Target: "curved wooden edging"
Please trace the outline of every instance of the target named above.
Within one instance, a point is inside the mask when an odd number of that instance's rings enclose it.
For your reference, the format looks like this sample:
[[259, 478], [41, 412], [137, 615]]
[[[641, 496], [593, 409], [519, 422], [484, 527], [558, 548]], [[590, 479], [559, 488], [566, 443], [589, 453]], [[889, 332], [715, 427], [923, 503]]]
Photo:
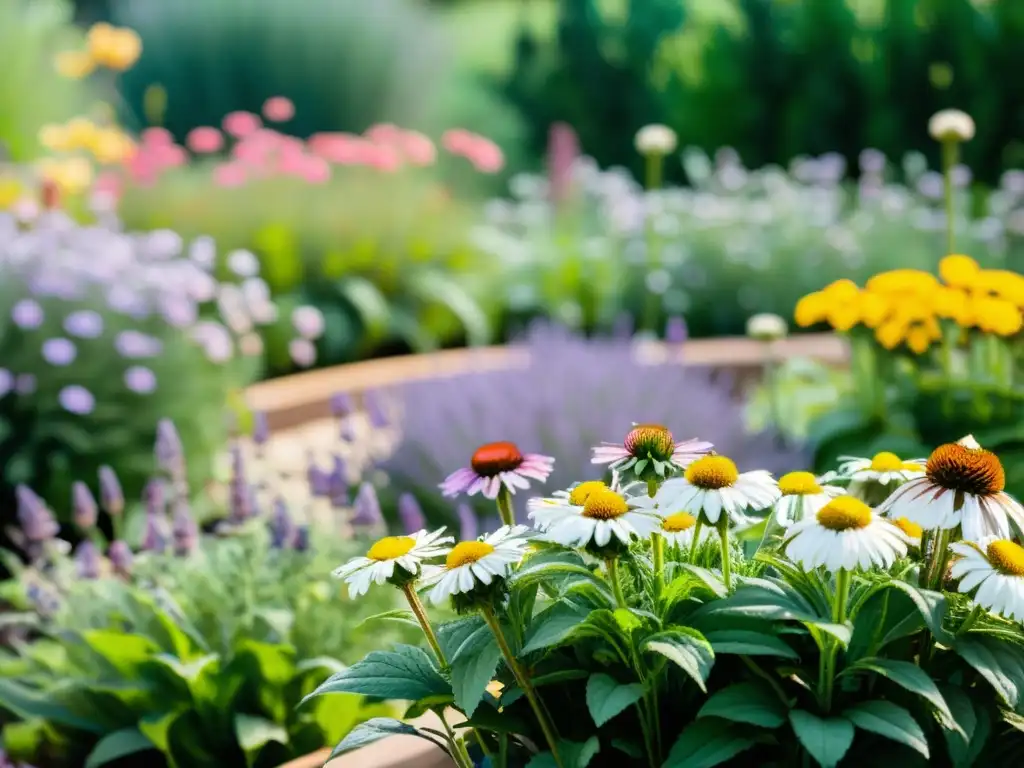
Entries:
[[[252, 385], [246, 392], [247, 403], [252, 409], [266, 413], [271, 430], [288, 429], [330, 415], [329, 399], [336, 392], [356, 393], [395, 385], [405, 381], [447, 376], [471, 370], [494, 370], [524, 365], [529, 355], [523, 347], [499, 346], [470, 349], [447, 350], [427, 354], [392, 357], [336, 366], [280, 378]], [[743, 337], [689, 340], [684, 346], [671, 346], [658, 342], [647, 342], [640, 346], [639, 354], [643, 359], [655, 362], [679, 353], [688, 365], [748, 373], [760, 369], [765, 363], [765, 344]], [[831, 334], [809, 334], [786, 338], [773, 344], [773, 353], [777, 358], [812, 357], [829, 363], [842, 364], [847, 360], [847, 347], [842, 339]]]

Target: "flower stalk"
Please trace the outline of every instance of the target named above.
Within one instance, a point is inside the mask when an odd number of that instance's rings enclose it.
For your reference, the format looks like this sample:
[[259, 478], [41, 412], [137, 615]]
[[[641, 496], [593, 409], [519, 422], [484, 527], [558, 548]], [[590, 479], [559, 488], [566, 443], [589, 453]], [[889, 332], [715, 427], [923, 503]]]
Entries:
[[[717, 525], [718, 532], [720, 538], [723, 580], [727, 591], [731, 591], [732, 586], [730, 553], [728, 531], [729, 519], [726, 514], [722, 514], [719, 518]], [[696, 543], [698, 531], [695, 530], [694, 544]]]
[[507, 488], [503, 485], [500, 490], [496, 499], [497, 508], [503, 525], [510, 526], [515, 526], [515, 516], [511, 494]]
[[985, 611], [984, 607], [977, 603], [964, 621], [957, 630], [955, 634], [958, 636], [967, 633], [975, 624]]
[[616, 602], [618, 608], [626, 608], [627, 604], [624, 595], [621, 584], [617, 558], [608, 558], [606, 562], [608, 577], [612, 587]]
[[442, 668], [446, 669], [449, 665], [426, 613], [425, 608], [416, 593], [412, 581], [402, 586], [402, 591], [406, 598], [414, 615], [419, 623], [429, 645]]
[[[657, 599], [661, 594], [664, 588], [664, 538], [659, 532], [651, 533], [652, 558], [654, 574], [655, 579], [654, 584], [655, 598]], [[657, 493], [659, 484], [657, 480], [652, 478], [647, 483], [648, 496], [653, 499]]]

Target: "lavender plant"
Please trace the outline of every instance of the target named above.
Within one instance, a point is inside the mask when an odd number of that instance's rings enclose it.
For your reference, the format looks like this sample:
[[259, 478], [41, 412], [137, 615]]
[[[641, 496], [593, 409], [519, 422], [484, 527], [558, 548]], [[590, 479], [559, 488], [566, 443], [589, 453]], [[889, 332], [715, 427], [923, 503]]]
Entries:
[[[735, 397], [728, 380], [685, 364], [685, 345], [669, 349], [667, 361], [645, 362], [640, 349], [627, 338], [585, 339], [558, 326], [535, 325], [515, 349], [518, 362], [511, 370], [482, 370], [441, 378], [407, 383], [389, 394], [402, 414], [396, 422], [400, 434], [395, 452], [379, 464], [388, 482], [381, 490], [392, 503], [409, 493], [434, 521], [451, 520], [454, 510], [438, 498], [437, 481], [462, 465], [478, 446], [489, 441], [510, 441], [524, 449], [555, 457], [556, 462], [551, 481], [557, 488], [576, 480], [600, 480], [606, 468], [592, 463], [588, 447], [610, 434], [626, 434], [633, 422], [666, 425], [679, 439], [702, 435], [745, 464], [763, 466], [773, 471], [804, 463], [806, 455], [798, 444], [780, 444], [776, 433], [747, 434], [742, 404]], [[465, 501], [480, 516], [493, 516], [493, 505], [472, 498]], [[458, 514], [465, 525], [474, 525], [476, 520], [463, 507]], [[403, 527], [414, 531], [423, 525], [417, 520]], [[398, 508], [403, 524], [409, 517], [398, 501]]]
[[215, 245], [206, 237], [187, 244], [169, 229], [137, 234], [123, 232], [116, 221], [104, 216], [100, 224], [87, 226], [76, 223], [58, 210], [46, 210], [27, 221], [0, 213], [0, 335], [0, 460], [4, 467], [0, 499], [11, 510], [15, 485], [28, 484], [58, 511], [60, 520], [70, 521], [73, 479], [81, 479], [95, 491], [97, 472], [102, 465], [115, 465], [128, 498], [136, 498], [155, 463], [149, 448], [160, 418], [173, 419], [187, 448], [188, 465], [178, 468], [195, 486], [209, 478], [212, 460], [227, 439], [222, 413], [231, 392], [254, 377], [261, 345], [255, 328], [275, 318], [277, 310], [257, 273], [228, 283], [213, 276]]

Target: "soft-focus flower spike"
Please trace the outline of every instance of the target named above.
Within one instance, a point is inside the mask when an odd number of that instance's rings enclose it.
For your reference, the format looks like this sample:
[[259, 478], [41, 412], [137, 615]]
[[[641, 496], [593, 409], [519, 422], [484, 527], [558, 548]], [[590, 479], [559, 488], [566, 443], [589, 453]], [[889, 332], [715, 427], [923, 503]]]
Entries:
[[271, 538], [271, 547], [277, 549], [285, 549], [291, 546], [296, 535], [296, 526], [284, 498], [276, 497], [273, 503], [272, 511], [268, 526]]
[[310, 536], [310, 528], [308, 524], [298, 526], [292, 545], [293, 550], [297, 552], [304, 552], [309, 551], [311, 545]]
[[512, 495], [519, 489], [526, 489], [530, 487], [529, 479], [544, 482], [552, 471], [555, 459], [538, 454], [522, 454], [514, 443], [503, 441], [482, 445], [474, 452], [469, 467], [457, 470], [448, 476], [441, 485], [443, 495], [450, 497], [466, 494], [471, 496], [481, 492], [488, 499], [496, 499], [503, 486]]
[[179, 497], [174, 500], [171, 524], [171, 529], [175, 554], [179, 556], [187, 556], [193, 553], [199, 545], [199, 528], [193, 516], [187, 498]]
[[363, 397], [363, 405], [370, 423], [375, 429], [382, 429], [386, 428], [390, 425], [390, 421], [386, 406], [386, 402], [380, 394], [372, 390], [366, 392]]
[[82, 579], [91, 580], [99, 578], [101, 571], [102, 558], [98, 549], [94, 543], [88, 539], [79, 544], [75, 551], [74, 557], [78, 576]]
[[123, 513], [125, 502], [123, 492], [118, 477], [111, 467], [105, 465], [100, 467], [99, 472], [100, 500], [104, 511], [112, 517], [118, 517]]
[[258, 446], [262, 446], [266, 444], [269, 439], [270, 433], [266, 412], [258, 411], [253, 413], [253, 423], [252, 438], [254, 443]]
[[[376, 491], [372, 484], [364, 481], [359, 487], [353, 507], [353, 515], [350, 522], [354, 527], [367, 528], [376, 528], [384, 525], [384, 519]], [[423, 529], [422, 525], [411, 529], [406, 526], [405, 531], [417, 531]], [[403, 516], [403, 526], [405, 521]]]
[[120, 540], [116, 540], [110, 543], [108, 550], [108, 557], [115, 572], [124, 578], [130, 578], [132, 571], [134, 556], [127, 542]]
[[[382, 585], [397, 576], [412, 578], [420, 574], [425, 561], [446, 554], [445, 545], [453, 541], [451, 537], [444, 536], [445, 528], [428, 533], [425, 529], [408, 536], [391, 536], [380, 539], [371, 546], [364, 557], [355, 557], [333, 571], [332, 575], [346, 582], [349, 586], [349, 595], [353, 598], [366, 594], [372, 584]], [[399, 568], [401, 573], [395, 574]]]
[[155, 457], [158, 466], [176, 482], [184, 478], [185, 468], [184, 449], [179, 435], [173, 422], [168, 419], [161, 419], [157, 426], [157, 435], [155, 443]]
[[479, 536], [479, 521], [474, 511], [468, 504], [460, 503], [456, 508], [457, 515], [460, 526], [459, 539], [463, 541], [475, 539]]
[[73, 515], [75, 524], [80, 530], [87, 531], [91, 530], [96, 524], [98, 516], [98, 510], [96, 502], [88, 486], [80, 481], [75, 481], [72, 486], [72, 497]]
[[334, 508], [341, 508], [349, 504], [349, 490], [348, 469], [341, 455], [334, 454], [332, 469], [328, 476], [328, 496]]
[[26, 486], [20, 484], [15, 488], [17, 503], [17, 513], [21, 530], [28, 542], [35, 544], [43, 543], [54, 538], [59, 533], [59, 526], [54, 517], [41, 498]]
[[349, 415], [355, 411], [354, 405], [351, 397], [348, 393], [342, 392], [337, 392], [330, 396], [329, 404], [332, 415], [339, 419]]
[[414, 496], [408, 492], [400, 496], [398, 502], [398, 511], [403, 530], [407, 532], [411, 532], [420, 530], [426, 528], [426, 519], [420, 505]]
[[440, 552], [446, 556], [444, 566], [431, 567], [424, 571], [423, 586], [433, 586], [429, 595], [430, 603], [437, 605], [454, 596], [469, 593], [479, 585], [489, 586], [495, 579], [504, 579], [513, 567], [521, 561], [528, 549], [530, 530], [524, 526], [505, 526], [482, 539], [460, 542], [449, 550]]
[[787, 532], [784, 544], [787, 557], [809, 572], [821, 566], [829, 572], [867, 570], [873, 567], [888, 568], [899, 558], [905, 556], [911, 540], [901, 528], [880, 517], [862, 501], [849, 496], [841, 496], [832, 500], [814, 514], [794, 524]]

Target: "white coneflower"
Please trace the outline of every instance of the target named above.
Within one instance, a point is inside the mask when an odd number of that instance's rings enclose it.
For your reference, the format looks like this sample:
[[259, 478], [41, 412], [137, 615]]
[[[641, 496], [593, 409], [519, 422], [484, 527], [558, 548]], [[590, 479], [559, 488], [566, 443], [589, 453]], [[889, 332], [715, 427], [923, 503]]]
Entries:
[[669, 546], [675, 546], [683, 549], [691, 547], [696, 535], [699, 542], [704, 542], [713, 535], [711, 529], [705, 528], [697, 529], [697, 517], [686, 512], [677, 512], [662, 519], [659, 532]]
[[888, 568], [900, 557], [906, 555], [910, 539], [900, 528], [875, 514], [864, 502], [849, 496], [841, 496], [832, 500], [816, 513], [793, 525], [786, 534], [784, 545], [787, 556], [806, 571], [821, 567], [830, 572], [849, 571], [857, 569], [866, 570], [874, 566]]
[[365, 556], [354, 558], [333, 571], [332, 575], [345, 581], [349, 586], [350, 597], [354, 598], [367, 593], [371, 584], [383, 585], [394, 576], [397, 567], [411, 578], [419, 574], [425, 560], [445, 554], [445, 546], [454, 540], [450, 537], [443, 537], [444, 527], [434, 532], [421, 531], [408, 536], [389, 536], [376, 541], [370, 548]]
[[904, 460], [895, 454], [887, 451], [877, 453], [871, 459], [848, 456], [839, 456], [838, 476], [857, 482], [873, 482], [882, 485], [901, 483], [924, 475], [924, 466], [927, 459], [918, 459]]
[[667, 126], [660, 124], [650, 124], [643, 127], [635, 134], [635, 149], [642, 155], [669, 155], [677, 148], [677, 136], [674, 130]]
[[506, 577], [513, 566], [519, 563], [525, 554], [529, 543], [528, 539], [529, 529], [524, 526], [505, 526], [480, 540], [460, 542], [447, 551], [444, 566], [425, 568], [423, 585], [434, 585], [429, 596], [431, 603], [437, 605], [454, 596], [469, 593], [480, 585], [490, 585], [494, 580]]
[[758, 470], [740, 473], [732, 460], [724, 456], [710, 455], [696, 460], [687, 467], [682, 477], [668, 479], [658, 491], [654, 500], [662, 514], [667, 515], [680, 511], [685, 511], [703, 518], [708, 524], [717, 525], [723, 512], [732, 517], [739, 517], [745, 509], [761, 510], [771, 506], [780, 496], [779, 487], [768, 471]]
[[928, 131], [932, 138], [940, 142], [952, 141], [957, 142], [964, 142], [973, 139], [975, 132], [975, 124], [972, 118], [963, 111], [955, 109], [945, 109], [934, 114], [930, 119], [928, 125]]
[[841, 487], [824, 484], [824, 478], [819, 478], [809, 472], [799, 471], [789, 473], [779, 478], [778, 485], [781, 496], [774, 506], [775, 520], [781, 527], [788, 527], [794, 523], [814, 515], [835, 497], [845, 492]]
[[591, 545], [602, 548], [615, 541], [627, 546], [634, 537], [645, 537], [661, 528], [661, 517], [646, 508], [648, 497], [633, 499], [598, 482], [588, 482], [577, 486], [562, 500], [556, 498], [536, 500], [530, 504], [530, 516], [544, 532], [544, 538], [567, 547], [584, 547]]
[[978, 543], [958, 542], [949, 546], [961, 558], [952, 563], [951, 578], [960, 579], [959, 589], [960, 593], [971, 593], [976, 589], [973, 599], [979, 605], [1008, 619], [1024, 622], [1024, 548], [1009, 540], [987, 537]]
[[749, 318], [746, 325], [746, 333], [748, 337], [761, 341], [775, 341], [786, 337], [788, 333], [788, 324], [781, 316], [771, 313], [758, 313]]
[[879, 508], [879, 512], [893, 518], [904, 517], [926, 529], [953, 529], [960, 525], [963, 538], [969, 541], [978, 541], [990, 535], [1002, 539], [1011, 539], [1011, 522], [1020, 530], [1024, 530], [1024, 507], [1004, 491], [1005, 473], [1001, 463], [995, 454], [981, 448], [971, 435], [958, 442], [939, 446], [926, 461], [925, 475], [900, 486]]

